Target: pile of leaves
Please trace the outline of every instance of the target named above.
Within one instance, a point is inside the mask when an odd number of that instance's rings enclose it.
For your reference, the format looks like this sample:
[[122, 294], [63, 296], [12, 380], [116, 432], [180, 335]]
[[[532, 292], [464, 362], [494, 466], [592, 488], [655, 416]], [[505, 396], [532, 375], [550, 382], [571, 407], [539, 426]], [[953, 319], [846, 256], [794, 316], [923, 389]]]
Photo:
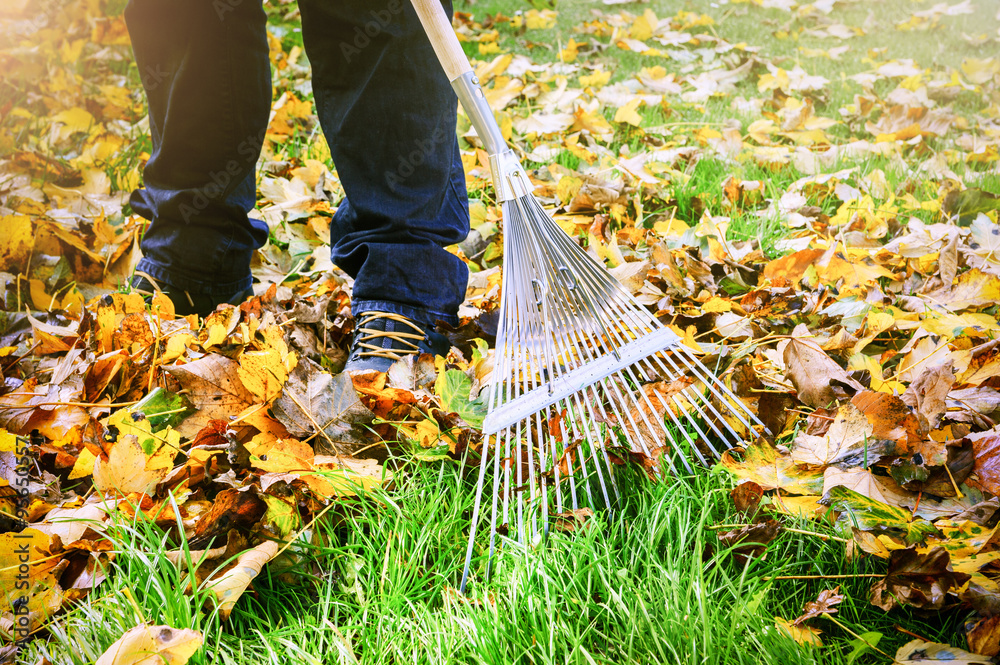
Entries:
[[[742, 483], [737, 489], [748, 523], [721, 537], [751, 558], [784, 529], [781, 514], [834, 523], [852, 556], [884, 557], [888, 573], [872, 585], [870, 602], [888, 611], [899, 605], [968, 614], [968, 649], [990, 657], [1000, 653], [1000, 502], [1000, 322], [1000, 232], [997, 225], [1000, 136], [1000, 59], [969, 56], [958, 69], [890, 58], [879, 48], [865, 53], [867, 68], [839, 82], [856, 90], [848, 104], [830, 105], [831, 80], [803, 67], [842, 58], [868, 29], [833, 20], [851, 1], [756, 0], [728, 5], [727, 12], [783, 11], [772, 38], [830, 40], [830, 48], [801, 48], [796, 64], [764, 57], [760, 47], [722, 39], [712, 15], [596, 9], [565, 44], [544, 43], [559, 14], [535, 8], [512, 16], [457, 13], [455, 23], [505, 134], [531, 169], [537, 195], [561, 225], [718, 371], [766, 426], [720, 462]], [[272, 233], [253, 261], [258, 297], [202, 319], [174, 317], [170, 301], [120, 292], [137, 261], [143, 221], [125, 205], [150, 149], [140, 78], [132, 62], [124, 22], [99, 0], [55, 1], [39, 8], [17, 0], [0, 8], [0, 374], [0, 539], [0, 630], [10, 638], [20, 616], [35, 634], [62, 608], [94, 590], [115, 554], [106, 526], [116, 513], [152, 520], [203, 558], [193, 585], [207, 590], [224, 616], [263, 566], [295, 562], [287, 545], [316, 517], [364, 487], [393, 485], [393, 458], [441, 459], [479, 450], [484, 409], [478, 397], [492, 363], [503, 255], [501, 219], [490, 187], [487, 155], [463, 113], [460, 130], [474, 232], [455, 251], [473, 271], [449, 358], [420, 358], [397, 364], [387, 375], [339, 375], [350, 330], [350, 280], [330, 264], [328, 222], [343, 194], [317, 126], [303, 51], [290, 37], [298, 11], [277, 2], [269, 34], [276, 99], [259, 170], [258, 210]], [[978, 9], [969, 0], [916, 11], [891, 29], [925, 34]], [[29, 551], [27, 591], [18, 590], [18, 545]], [[625, 56], [643, 59], [639, 73], [619, 76], [614, 63]], [[170, 634], [161, 639], [187, 653], [195, 638]], [[724, 123], [706, 123], [702, 115], [721, 104]], [[998, 43], [991, 35], [970, 35], [976, 49]], [[731, 175], [703, 185], [713, 167]], [[129, 638], [155, 641], [152, 627]]]

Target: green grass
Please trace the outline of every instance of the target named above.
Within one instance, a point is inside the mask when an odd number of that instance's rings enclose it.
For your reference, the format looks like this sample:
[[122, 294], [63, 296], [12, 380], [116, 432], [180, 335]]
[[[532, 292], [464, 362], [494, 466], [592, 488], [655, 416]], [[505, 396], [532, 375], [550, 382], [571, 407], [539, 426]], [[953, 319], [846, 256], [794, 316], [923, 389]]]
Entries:
[[[866, 603], [868, 579], [766, 581], [770, 575], [813, 575], [876, 572], [885, 565], [869, 560], [846, 562], [842, 543], [794, 533], [783, 533], [768, 549], [766, 557], [741, 567], [719, 543], [710, 525], [742, 520], [732, 510], [727, 477], [702, 468], [693, 476], [652, 484], [630, 468], [619, 476], [625, 501], [617, 513], [600, 515], [576, 535], [555, 533], [536, 550], [505, 543], [491, 580], [483, 579], [484, 556], [476, 558], [468, 598], [457, 597], [474, 487], [453, 462], [411, 464], [402, 470], [400, 488], [347, 501], [318, 524], [295, 566], [293, 579], [281, 576], [281, 559], [269, 565], [224, 624], [210, 608], [204, 612], [205, 592], [185, 593], [187, 565], [176, 568], [161, 553], [177, 546], [176, 539], [142, 522], [119, 521], [110, 532], [119, 553], [108, 581], [50, 628], [54, 640], [32, 643], [27, 654], [46, 654], [53, 663], [89, 664], [126, 630], [142, 620], [205, 631], [206, 645], [192, 663], [611, 663], [843, 663], [853, 637], [829, 621], [815, 620], [828, 645], [819, 651], [798, 646], [773, 628], [774, 615], [793, 620], [820, 591], [840, 584], [847, 597], [837, 618], [853, 632], [882, 631], [881, 649], [891, 652], [910, 638], [892, 629], [894, 623], [941, 641], [953, 640], [960, 628], [960, 617], [934, 618], [931, 623], [903, 610], [887, 615]], [[795, 526], [814, 532], [833, 533], [813, 521]], [[885, 660], [865, 657], [861, 663]]]

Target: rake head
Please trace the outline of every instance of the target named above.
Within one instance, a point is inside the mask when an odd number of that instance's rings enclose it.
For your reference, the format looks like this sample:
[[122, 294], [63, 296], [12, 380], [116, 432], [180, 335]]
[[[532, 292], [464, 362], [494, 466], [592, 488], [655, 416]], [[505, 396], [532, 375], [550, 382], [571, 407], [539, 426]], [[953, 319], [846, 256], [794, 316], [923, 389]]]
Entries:
[[736, 445], [757, 421], [746, 405], [692, 355], [680, 338], [654, 318], [607, 270], [588, 255], [553, 221], [529, 193], [503, 202], [504, 238], [503, 284], [494, 368], [488, 396], [489, 412], [482, 431], [488, 436], [483, 455], [462, 589], [466, 584], [484, 494], [490, 497], [490, 563], [498, 534], [506, 533], [526, 544], [547, 533], [554, 518], [586, 507], [613, 509], [619, 497], [611, 460], [638, 453], [653, 474], [677, 472], [676, 460], [690, 472], [689, 457], [704, 463], [720, 453], [713, 440], [726, 448]]
[[614, 508], [619, 496], [611, 461], [618, 456], [639, 455], [653, 475], [677, 471], [675, 459], [690, 471], [690, 457], [702, 462], [719, 453], [712, 439], [729, 449], [758, 421], [745, 405], [691, 354], [678, 337], [649, 313], [605, 268], [584, 252], [549, 216], [532, 195], [533, 186], [517, 158], [507, 146], [471, 70], [451, 82], [489, 154], [492, 175], [504, 222], [504, 256], [499, 328], [484, 433], [488, 438], [482, 459], [461, 590], [465, 591], [485, 494], [490, 497], [488, 576], [498, 534], [508, 534], [526, 544], [547, 533], [553, 518], [583, 508]]

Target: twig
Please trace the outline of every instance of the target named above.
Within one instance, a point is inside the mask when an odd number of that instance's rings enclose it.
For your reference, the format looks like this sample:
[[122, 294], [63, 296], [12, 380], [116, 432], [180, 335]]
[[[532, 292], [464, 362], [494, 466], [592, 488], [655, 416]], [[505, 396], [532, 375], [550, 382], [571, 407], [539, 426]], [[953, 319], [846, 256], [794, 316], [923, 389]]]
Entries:
[[897, 624], [893, 628], [902, 633], [922, 640], [926, 642], [933, 643], [934, 641], [930, 639], [906, 629]]
[[964, 496], [960, 490], [951, 472], [946, 459], [944, 465], [944, 467], [951, 482], [956, 492], [957, 498], [960, 499], [964, 498]]
[[271, 559], [275, 559], [279, 556], [286, 550], [307, 530], [323, 515], [333, 507], [336, 503], [335, 501], [331, 500], [328, 506], [314, 516], [310, 522], [306, 525], [296, 534], [294, 538], [289, 539], [278, 551]]
[[156, 326], [155, 339], [153, 345], [153, 353], [151, 362], [149, 368], [149, 376], [147, 386], [147, 393], [152, 391], [156, 367], [156, 363], [159, 347], [161, 329], [159, 325], [155, 323], [152, 324]]
[[286, 394], [300, 409], [313, 425], [320, 434], [327, 440], [331, 447], [335, 452], [339, 461], [340, 457], [338, 448], [334, 442], [325, 431], [318, 423], [312, 415], [309, 410], [300, 403], [291, 391], [287, 391]]
[[[788, 527], [782, 527], [783, 531], [813, 536], [826, 540], [833, 540], [846, 543], [851, 541], [841, 537], [830, 535]], [[743, 528], [753, 526], [753, 524], [721, 524], [719, 525], [713, 525], [708, 527], [709, 530], [715, 530], [739, 528]]]
[[[74, 406], [87, 408], [92, 407], [109, 407], [130, 406], [136, 404], [139, 400], [134, 401], [117, 403], [72, 402], [37, 402], [30, 404], [4, 404], [3, 407], [9, 409], [14, 409], [18, 408], [27, 409], [43, 406]], [[5, 396], [23, 396], [32, 395], [41, 396], [34, 393], [9, 393]]]
[[[56, 558], [63, 557], [67, 554], [64, 552], [60, 552], [60, 553], [37, 559], [33, 561], [28, 562], [28, 565], [34, 565]], [[0, 568], [0, 572], [3, 572], [17, 569], [21, 564], [15, 564], [17, 565], [9, 566], [4, 568]]]
[[775, 576], [766, 576], [759, 578], [765, 581], [784, 580], [799, 580], [822, 579], [844, 579], [867, 578], [880, 578], [885, 576], [879, 573], [872, 573], [870, 574], [843, 574], [821, 575], [797, 575]]
[[[843, 630], [871, 648], [878, 653], [888, 658], [892, 658], [888, 654], [878, 648], [874, 645], [866, 640], [829, 614], [824, 612], [821, 616], [824, 618], [828, 619]], [[894, 658], [892, 662], [896, 662]]]
[[825, 419], [833, 421], [835, 417], [828, 416], [820, 414], [813, 412], [806, 412], [793, 409], [785, 409], [786, 412], [790, 412], [795, 413], [809, 417], [813, 417]]

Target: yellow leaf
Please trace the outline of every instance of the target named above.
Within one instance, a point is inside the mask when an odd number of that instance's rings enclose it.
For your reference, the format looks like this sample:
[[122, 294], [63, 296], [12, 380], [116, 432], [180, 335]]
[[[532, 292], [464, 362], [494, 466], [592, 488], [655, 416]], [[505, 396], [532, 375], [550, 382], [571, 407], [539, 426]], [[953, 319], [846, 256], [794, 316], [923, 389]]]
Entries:
[[601, 87], [607, 84], [611, 77], [611, 71], [598, 71], [591, 74], [580, 76], [579, 81], [582, 86], [586, 87], [590, 86], [595, 87]]
[[194, 335], [189, 333], [178, 333], [172, 335], [166, 339], [166, 345], [160, 361], [162, 363], [169, 363], [184, 355], [187, 349], [187, 345], [195, 340]]
[[18, 446], [18, 437], [4, 429], [0, 429], [0, 452], [11, 452], [16, 453], [19, 449], [25, 446]]
[[656, 234], [662, 237], [670, 237], [679, 236], [691, 228], [682, 220], [676, 217], [669, 220], [654, 222], [653, 229]]
[[821, 647], [823, 644], [819, 636], [821, 630], [806, 626], [797, 626], [786, 620], [775, 615], [775, 625], [779, 632], [792, 639], [799, 644], [805, 646]]
[[722, 133], [715, 129], [705, 126], [694, 131], [693, 134], [694, 138], [703, 146], [707, 146], [710, 139], [718, 139], [722, 138]]
[[[0, 534], [0, 591], [0, 610], [9, 626], [12, 604], [19, 602], [18, 620], [25, 622], [18, 626], [27, 633], [32, 632], [47, 621], [48, 617], [55, 613], [62, 604], [63, 595], [57, 579], [65, 567], [56, 560], [43, 561], [53, 544], [53, 537], [35, 528], [27, 528], [19, 533], [12, 532]], [[28, 573], [22, 572], [21, 565], [26, 565]]]
[[94, 486], [103, 492], [115, 491], [124, 494], [137, 493], [151, 494], [157, 483], [167, 476], [169, 469], [164, 467], [156, 468], [147, 467], [147, 456], [135, 435], [128, 435], [120, 438], [113, 446], [106, 461], [98, 458], [95, 463], [93, 471]]
[[574, 62], [578, 55], [578, 49], [581, 44], [577, 42], [571, 37], [566, 47], [559, 52], [558, 56], [560, 61], [566, 63]]
[[541, 11], [534, 9], [526, 11], [524, 15], [525, 24], [528, 29], [547, 29], [554, 26], [557, 18], [557, 12], [553, 10], [547, 9]]
[[732, 307], [732, 303], [717, 296], [714, 296], [701, 305], [701, 309], [706, 313], [722, 313], [731, 311]]
[[225, 342], [228, 335], [227, 332], [227, 328], [220, 324], [216, 323], [208, 326], [208, 337], [202, 346], [206, 351]]
[[586, 130], [597, 138], [606, 140], [613, 137], [614, 130], [605, 118], [598, 112], [590, 112], [581, 107], [574, 112], [575, 121], [571, 131]]
[[243, 552], [232, 567], [217, 577], [206, 581], [205, 588], [215, 595], [220, 614], [223, 619], [227, 619], [235, 604], [254, 578], [259, 574], [263, 566], [276, 555], [279, 549], [278, 544], [272, 541], [265, 541], [254, 548]]
[[89, 476], [93, 473], [95, 460], [98, 458], [85, 446], [80, 452], [69, 476], [69, 480], [73, 480]]
[[0, 265], [4, 266], [4, 270], [12, 270], [16, 272], [21, 270], [31, 253], [34, 245], [34, 234], [32, 222], [29, 217], [21, 215], [0, 216]]
[[558, 181], [556, 188], [556, 195], [560, 202], [567, 205], [577, 194], [580, 190], [583, 184], [582, 179], [570, 176], [565, 176]]
[[355, 496], [358, 490], [367, 491], [380, 486], [392, 478], [392, 474], [386, 470], [373, 459], [356, 459], [347, 457], [316, 456], [315, 461], [316, 470], [312, 473], [300, 475], [314, 493], [325, 498]]
[[288, 370], [280, 352], [274, 348], [265, 350], [253, 351], [246, 351], [239, 356], [239, 367], [236, 371], [245, 388], [258, 399], [266, 402], [276, 397], [288, 378]]
[[642, 16], [637, 17], [629, 29], [629, 36], [635, 40], [644, 41], [652, 37], [656, 29], [659, 22], [652, 10], [646, 9]]
[[202, 633], [191, 629], [175, 629], [169, 626], [141, 624], [129, 630], [105, 651], [94, 665], [184, 665], [194, 653], [200, 649], [204, 640]]
[[94, 117], [87, 110], [77, 107], [70, 109], [57, 114], [51, 118], [52, 123], [57, 126], [58, 134], [58, 140], [64, 140], [76, 133], [83, 133], [88, 132], [95, 123]]
[[246, 446], [251, 455], [251, 465], [255, 468], [267, 472], [292, 473], [307, 472], [313, 469], [314, 452], [310, 445], [296, 439], [277, 439], [263, 444], [253, 445], [253, 440]]
[[637, 109], [642, 102], [641, 98], [637, 97], [624, 105], [618, 108], [614, 117], [614, 121], [618, 123], [625, 123], [633, 126], [638, 127], [642, 121], [642, 117], [637, 113]]

